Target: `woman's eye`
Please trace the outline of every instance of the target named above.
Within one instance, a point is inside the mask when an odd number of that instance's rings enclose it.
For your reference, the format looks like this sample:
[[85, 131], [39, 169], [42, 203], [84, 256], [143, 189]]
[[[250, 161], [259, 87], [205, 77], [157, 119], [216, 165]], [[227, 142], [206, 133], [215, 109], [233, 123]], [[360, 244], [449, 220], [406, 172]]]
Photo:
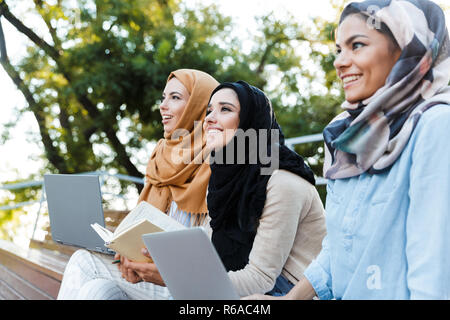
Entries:
[[352, 44], [353, 49], [357, 49], [362, 47], [366, 45], [360, 42], [356, 42]]
[[206, 115], [209, 115], [211, 113], [211, 109], [208, 108], [206, 111]]
[[174, 96], [176, 95], [172, 96], [172, 99], [177, 100], [181, 99], [180, 98], [179, 96]]
[[337, 48], [335, 52], [337, 56], [338, 55], [341, 53], [341, 49], [339, 49]]
[[228, 107], [225, 107], [225, 106], [221, 108], [221, 111], [227, 112], [232, 110]]

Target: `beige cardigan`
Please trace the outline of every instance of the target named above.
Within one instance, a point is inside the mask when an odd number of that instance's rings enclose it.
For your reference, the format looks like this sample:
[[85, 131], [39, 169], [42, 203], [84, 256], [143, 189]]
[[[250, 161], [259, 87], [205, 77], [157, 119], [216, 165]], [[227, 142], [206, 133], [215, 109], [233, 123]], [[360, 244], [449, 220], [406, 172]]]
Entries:
[[[302, 275], [305, 269], [321, 250], [321, 243], [326, 233], [324, 209], [316, 188], [302, 178], [286, 170], [275, 170], [267, 184], [267, 195], [265, 204], [249, 258], [249, 263], [241, 270], [228, 272], [234, 286], [241, 297], [256, 293], [266, 293], [274, 287], [276, 279], [281, 273], [295, 285]], [[211, 237], [212, 230], [208, 223], [206, 229]]]

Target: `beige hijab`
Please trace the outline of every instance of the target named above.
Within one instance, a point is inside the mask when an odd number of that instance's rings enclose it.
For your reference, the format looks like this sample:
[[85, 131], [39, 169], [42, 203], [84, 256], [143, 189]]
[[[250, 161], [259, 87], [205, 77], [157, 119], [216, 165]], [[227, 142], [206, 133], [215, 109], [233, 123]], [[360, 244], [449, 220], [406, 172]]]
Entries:
[[178, 209], [195, 215], [194, 220], [201, 222], [207, 214], [206, 193], [210, 175], [209, 165], [204, 160], [206, 156], [205, 146], [206, 142], [202, 126], [211, 93], [219, 84], [214, 78], [203, 72], [190, 69], [181, 69], [171, 73], [167, 81], [175, 77], [185, 86], [190, 96], [181, 118], [172, 132], [164, 134], [164, 138], [159, 140], [149, 160], [146, 171], [146, 183], [137, 202], [146, 201], [166, 213], [172, 201], [176, 202]]

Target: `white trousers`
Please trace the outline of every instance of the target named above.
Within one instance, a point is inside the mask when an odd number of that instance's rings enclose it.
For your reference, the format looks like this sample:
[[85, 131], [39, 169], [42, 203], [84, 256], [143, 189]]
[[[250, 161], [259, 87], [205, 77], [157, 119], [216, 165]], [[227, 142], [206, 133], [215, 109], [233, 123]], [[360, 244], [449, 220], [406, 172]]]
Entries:
[[126, 300], [130, 299], [149, 300], [163, 300], [172, 299], [168, 289], [164, 287], [147, 282], [142, 282], [135, 284], [130, 283], [123, 278], [116, 265], [111, 263], [114, 257], [91, 252], [82, 249], [76, 251], [71, 257], [65, 269], [59, 293], [57, 299], [60, 300]]

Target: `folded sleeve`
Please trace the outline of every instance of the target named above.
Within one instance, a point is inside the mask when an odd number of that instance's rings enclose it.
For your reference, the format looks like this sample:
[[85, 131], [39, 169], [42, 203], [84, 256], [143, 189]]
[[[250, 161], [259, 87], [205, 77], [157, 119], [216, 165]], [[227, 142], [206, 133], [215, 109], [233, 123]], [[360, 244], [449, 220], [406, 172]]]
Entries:
[[318, 298], [321, 300], [329, 300], [333, 298], [332, 289], [332, 284], [330, 270], [330, 260], [328, 239], [328, 235], [323, 238], [322, 244], [322, 249], [316, 259], [312, 261], [310, 265], [307, 268], [304, 273], [305, 278], [308, 280], [314, 289]]

